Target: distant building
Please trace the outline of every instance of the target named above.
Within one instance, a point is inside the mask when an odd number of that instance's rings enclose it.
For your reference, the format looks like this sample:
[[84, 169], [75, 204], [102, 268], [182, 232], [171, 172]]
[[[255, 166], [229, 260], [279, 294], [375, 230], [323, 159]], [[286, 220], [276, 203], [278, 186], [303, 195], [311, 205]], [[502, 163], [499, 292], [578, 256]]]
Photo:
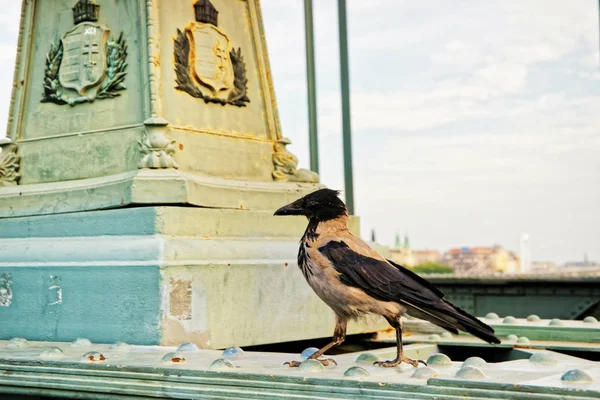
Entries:
[[407, 267], [411, 267], [415, 265], [415, 258], [412, 249], [410, 249], [409, 240], [407, 235], [405, 235], [404, 242], [403, 246], [401, 243], [401, 239], [398, 233], [395, 240], [395, 248], [391, 250], [391, 260], [396, 263]]
[[531, 263], [531, 272], [534, 273], [549, 273], [556, 272], [557, 268], [557, 267], [556, 263], [548, 261], [535, 261]]
[[516, 273], [520, 271], [520, 261], [518, 256], [514, 253], [500, 246], [497, 245], [492, 247], [467, 247], [451, 249], [444, 254], [442, 258], [442, 263], [451, 267], [458, 273], [482, 273], [489, 272]]
[[412, 252], [415, 260], [415, 265], [430, 263], [440, 263], [442, 259], [442, 255], [439, 251], [435, 250], [416, 250]]

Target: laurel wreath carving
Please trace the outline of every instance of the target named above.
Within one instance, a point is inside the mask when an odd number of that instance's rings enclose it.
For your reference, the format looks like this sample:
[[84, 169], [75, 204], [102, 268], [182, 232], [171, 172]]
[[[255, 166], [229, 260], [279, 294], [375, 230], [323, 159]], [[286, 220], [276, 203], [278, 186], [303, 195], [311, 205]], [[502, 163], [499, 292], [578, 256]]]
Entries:
[[174, 40], [174, 53], [177, 90], [184, 91], [194, 97], [202, 99], [207, 103], [230, 104], [240, 107], [245, 107], [250, 100], [247, 95], [247, 89], [246, 66], [240, 48], [236, 51], [234, 48], [230, 53], [234, 75], [234, 88], [226, 100], [212, 97], [203, 93], [193, 80], [189, 73], [189, 65], [190, 43], [185, 31], [177, 29], [177, 36]]
[[58, 78], [58, 74], [63, 55], [63, 50], [62, 43], [59, 39], [58, 43], [51, 43], [50, 51], [48, 53], [46, 57], [45, 75], [44, 82], [44, 91], [41, 102], [53, 102], [57, 104], [67, 104], [66, 100], [63, 98], [62, 87], [59, 82]]
[[18, 174], [20, 157], [17, 154], [17, 145], [12, 143], [0, 145], [1, 150], [0, 155], [0, 187], [3, 186], [16, 185], [20, 177], [19, 172]]
[[126, 59], [127, 55], [127, 46], [123, 37], [123, 33], [122, 31], [117, 40], [112, 39], [108, 41], [107, 45], [108, 49], [106, 77], [98, 93], [97, 98], [112, 98], [121, 95], [117, 91], [125, 90], [126, 86], [123, 82], [125, 78], [127, 65]]
[[46, 58], [44, 86], [41, 102], [52, 102], [59, 105], [66, 104], [73, 106], [76, 104], [95, 100], [97, 98], [102, 99], [120, 96], [119, 91], [127, 89], [124, 83], [127, 65], [126, 59], [127, 55], [127, 47], [122, 32], [117, 39], [111, 38], [107, 43], [107, 68], [106, 75], [96, 96], [92, 98], [85, 96], [70, 96], [60, 83], [58, 77], [60, 67], [63, 56], [63, 46], [60, 40], [56, 43], [52, 43]]

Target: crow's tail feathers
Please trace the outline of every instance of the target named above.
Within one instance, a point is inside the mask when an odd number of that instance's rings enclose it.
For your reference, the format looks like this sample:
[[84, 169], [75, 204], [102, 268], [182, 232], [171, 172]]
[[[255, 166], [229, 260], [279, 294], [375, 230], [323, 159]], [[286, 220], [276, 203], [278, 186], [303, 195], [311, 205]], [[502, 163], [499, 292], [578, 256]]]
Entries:
[[498, 344], [501, 342], [494, 334], [494, 330], [492, 328], [444, 299], [439, 299], [442, 301], [434, 307], [415, 307], [411, 303], [409, 313], [419, 318], [424, 319], [443, 328], [455, 333], [459, 330], [467, 332], [489, 343]]
[[441, 300], [446, 304], [446, 313], [436, 312], [437, 316], [443, 319], [446, 317], [447, 322], [452, 324], [456, 328], [460, 330], [465, 331], [489, 343], [498, 344], [501, 342], [494, 334], [494, 329], [482, 322], [480, 320], [445, 300]]

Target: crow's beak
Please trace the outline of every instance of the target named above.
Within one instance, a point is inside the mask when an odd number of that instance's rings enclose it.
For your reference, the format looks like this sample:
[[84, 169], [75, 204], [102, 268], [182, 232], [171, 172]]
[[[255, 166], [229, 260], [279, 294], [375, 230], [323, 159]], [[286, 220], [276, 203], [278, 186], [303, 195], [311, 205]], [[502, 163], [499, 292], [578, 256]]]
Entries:
[[278, 209], [274, 214], [275, 216], [292, 215], [304, 215], [304, 210], [302, 207], [302, 202], [300, 198], [299, 200], [284, 206]]

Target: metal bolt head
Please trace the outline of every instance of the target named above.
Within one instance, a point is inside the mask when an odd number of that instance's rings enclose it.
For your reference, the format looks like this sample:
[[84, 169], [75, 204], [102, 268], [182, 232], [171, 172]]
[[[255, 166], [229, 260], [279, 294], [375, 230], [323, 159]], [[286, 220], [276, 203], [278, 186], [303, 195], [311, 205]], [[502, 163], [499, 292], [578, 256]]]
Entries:
[[41, 352], [40, 357], [45, 358], [59, 358], [63, 356], [64, 356], [64, 354], [62, 350], [58, 347], [47, 347]]
[[507, 316], [503, 319], [503, 323], [508, 324], [512, 324], [517, 323], [516, 318], [512, 316]]
[[590, 383], [594, 380], [585, 372], [580, 369], [574, 369], [566, 372], [561, 376], [561, 381], [565, 382], [574, 383]]
[[522, 336], [524, 337], [519, 337], [516, 342], [518, 344], [530, 344], [530, 340], [526, 337]]
[[471, 366], [464, 366], [458, 370], [455, 376], [458, 378], [467, 379], [485, 379], [486, 377], [485, 375], [479, 368]]
[[441, 336], [438, 334], [432, 334], [428, 336], [428, 340], [435, 341], [437, 341], [441, 339]]
[[453, 337], [451, 333], [449, 332], [444, 332], [441, 334], [441, 338], [448, 339], [452, 338]]
[[185, 342], [187, 343], [184, 343], [179, 346], [178, 347], [176, 351], [179, 352], [188, 352], [199, 351], [199, 349], [195, 344], [190, 342]]
[[553, 365], [558, 363], [558, 360], [553, 354], [544, 352], [536, 352], [530, 357], [529, 361], [537, 364], [546, 365]]
[[463, 367], [467, 366], [480, 367], [486, 365], [486, 361], [483, 359], [479, 357], [471, 357], [467, 359], [466, 359], [463, 364]]
[[583, 322], [586, 323], [598, 323], [598, 321], [595, 317], [591, 316], [588, 316], [584, 318]]
[[312, 354], [316, 353], [319, 349], [315, 347], [309, 347], [302, 351], [301, 355], [299, 356], [303, 359], [306, 359], [312, 355]]
[[446, 355], [441, 353], [436, 353], [430, 356], [429, 356], [426, 362], [429, 365], [437, 365], [441, 366], [446, 365], [451, 365], [452, 363], [451, 359]]
[[88, 347], [92, 345], [91, 341], [89, 339], [85, 338], [77, 338], [72, 344], [73, 347]]
[[527, 316], [527, 321], [531, 322], [535, 322], [540, 321], [540, 317], [534, 314]]
[[83, 361], [88, 362], [102, 362], [106, 360], [105, 356], [102, 353], [93, 351], [86, 353], [83, 357]]
[[319, 361], [312, 359], [306, 359], [299, 365], [298, 370], [302, 372], [318, 372], [323, 370], [324, 366]]
[[514, 334], [510, 334], [507, 336], [507, 340], [512, 341], [514, 341], [518, 340], [518, 336]]
[[358, 356], [356, 360], [356, 363], [367, 364], [371, 365], [375, 362], [379, 361], [379, 357], [378, 357], [372, 353], [363, 353]]
[[560, 319], [554, 318], [556, 319], [552, 319], [549, 323], [549, 326], [564, 326], [564, 324]]
[[165, 363], [175, 364], [176, 363], [182, 363], [186, 361], [182, 354], [175, 352], [165, 354], [162, 358], [162, 362]]
[[417, 379], [428, 379], [433, 377], [437, 377], [438, 375], [437, 371], [430, 367], [418, 367], [413, 373], [410, 378]]
[[488, 313], [485, 317], [487, 319], [498, 319], [500, 318], [498, 314], [492, 312]]
[[209, 366], [209, 370], [214, 371], [221, 371], [235, 368], [235, 366], [230, 360], [224, 359], [221, 358], [216, 360]]
[[10, 339], [7, 344], [7, 347], [12, 348], [17, 348], [24, 347], [28, 345], [28, 341], [24, 338], [17, 337]]
[[244, 352], [241, 348], [236, 346], [237, 347], [230, 347], [224, 350], [222, 354], [223, 357], [235, 357], [243, 355]]
[[354, 366], [349, 368], [344, 372], [344, 376], [347, 377], [361, 377], [370, 376], [370, 372], [364, 368], [358, 366]]

